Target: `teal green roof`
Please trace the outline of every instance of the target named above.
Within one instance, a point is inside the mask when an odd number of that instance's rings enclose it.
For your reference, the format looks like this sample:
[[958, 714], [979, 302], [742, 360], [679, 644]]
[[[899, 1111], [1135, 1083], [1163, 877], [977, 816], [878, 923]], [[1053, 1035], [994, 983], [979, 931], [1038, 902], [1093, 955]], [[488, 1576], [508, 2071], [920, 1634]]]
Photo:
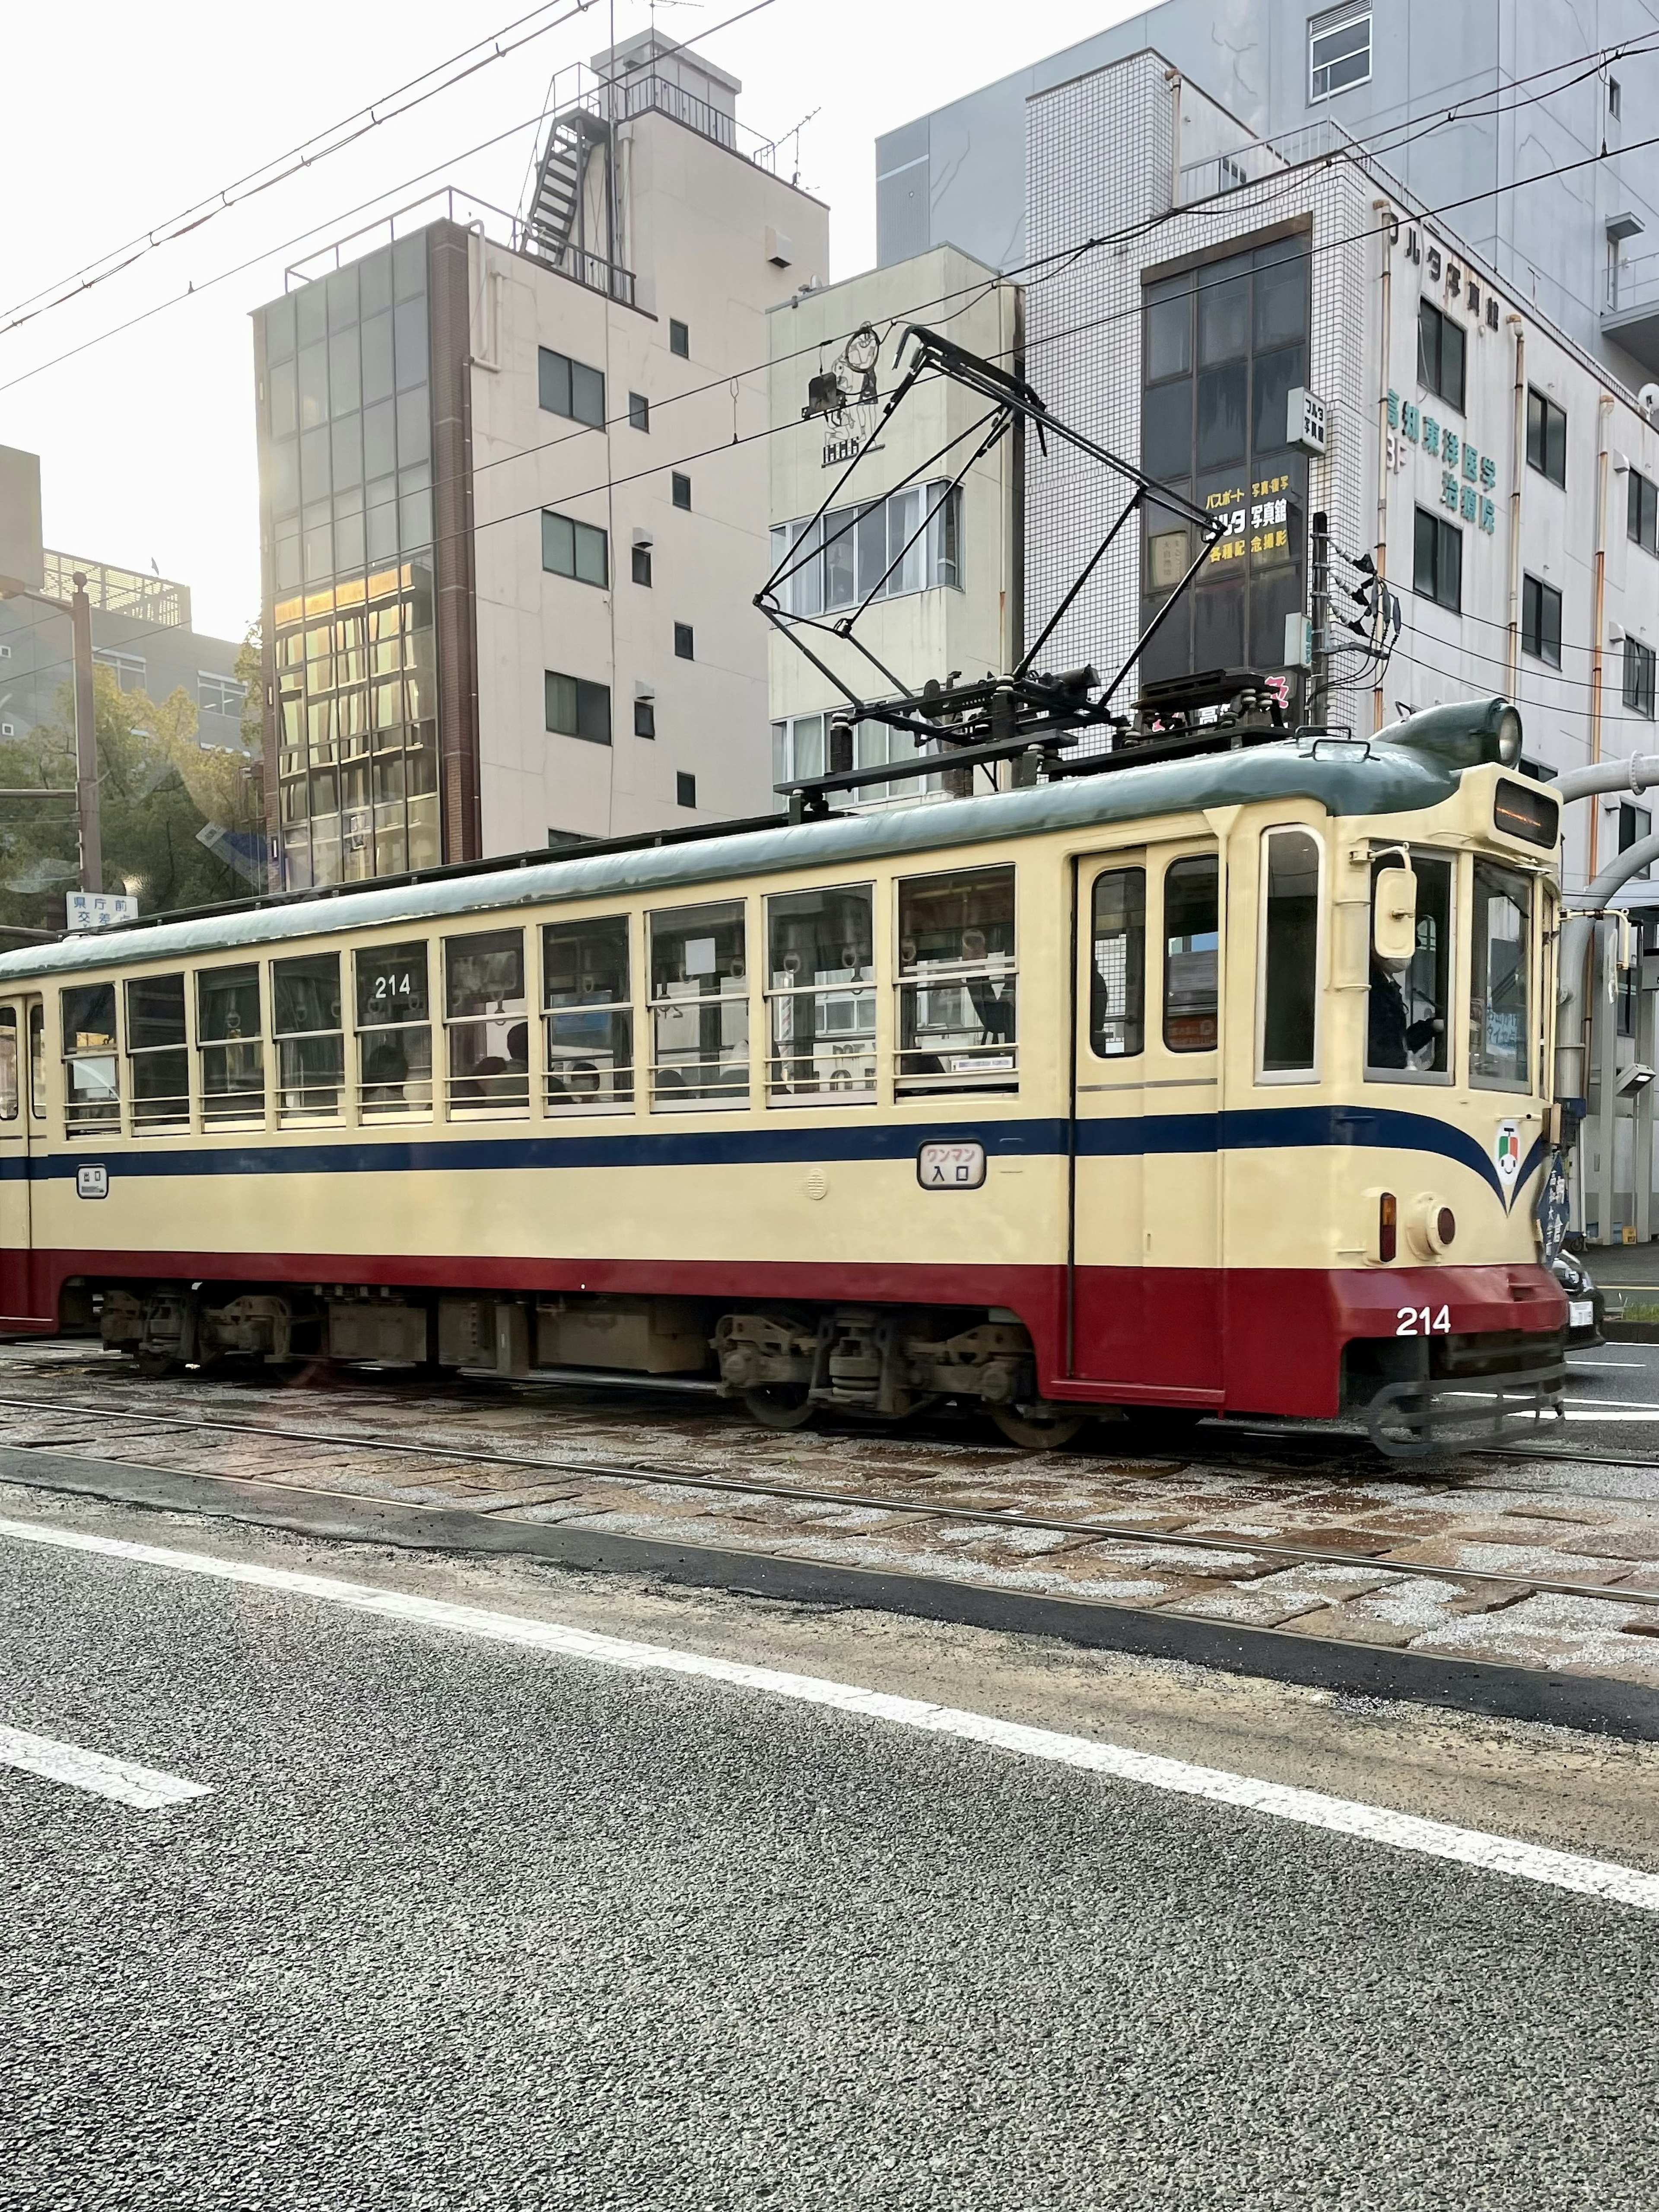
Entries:
[[738, 833], [678, 844], [550, 859], [514, 868], [323, 894], [302, 894], [228, 911], [94, 932], [0, 956], [0, 986], [39, 976], [262, 946], [328, 933], [412, 925], [532, 905], [664, 891], [799, 869], [846, 867], [967, 846], [1279, 798], [1310, 799], [1335, 817], [1418, 811], [1444, 803], [1457, 788], [1458, 771], [1397, 740], [1372, 740], [1368, 757], [1317, 759], [1288, 741], [1130, 768], [1008, 792]]

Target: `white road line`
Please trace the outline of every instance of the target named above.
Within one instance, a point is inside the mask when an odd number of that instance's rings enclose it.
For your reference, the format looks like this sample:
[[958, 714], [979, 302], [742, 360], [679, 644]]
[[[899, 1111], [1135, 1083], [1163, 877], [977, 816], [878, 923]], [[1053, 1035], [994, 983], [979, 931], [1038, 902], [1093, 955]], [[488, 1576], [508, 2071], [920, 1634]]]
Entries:
[[1659, 1875], [1348, 1800], [885, 1692], [331, 1578], [2, 1518], [0, 1536], [133, 1561], [322, 1601], [380, 1617], [635, 1671], [660, 1671], [699, 1678], [967, 1741], [993, 1750], [1054, 1763], [1537, 1883], [1659, 1913]]
[[45, 1736], [0, 1726], [0, 1763], [143, 1809], [153, 1809], [210, 1794], [210, 1787], [142, 1765], [90, 1751]]

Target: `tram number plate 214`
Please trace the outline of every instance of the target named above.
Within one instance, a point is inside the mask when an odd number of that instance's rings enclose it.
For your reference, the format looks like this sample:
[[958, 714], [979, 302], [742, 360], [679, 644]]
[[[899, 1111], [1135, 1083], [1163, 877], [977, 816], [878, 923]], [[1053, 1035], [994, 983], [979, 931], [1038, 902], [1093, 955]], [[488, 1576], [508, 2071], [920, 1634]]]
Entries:
[[984, 1185], [987, 1172], [985, 1147], [978, 1141], [931, 1141], [921, 1145], [917, 1158], [917, 1179], [924, 1190], [975, 1189]]
[[1427, 1306], [1420, 1308], [1402, 1307], [1397, 1310], [1396, 1336], [1403, 1337], [1450, 1333], [1449, 1306], [1443, 1305], [1437, 1311]]

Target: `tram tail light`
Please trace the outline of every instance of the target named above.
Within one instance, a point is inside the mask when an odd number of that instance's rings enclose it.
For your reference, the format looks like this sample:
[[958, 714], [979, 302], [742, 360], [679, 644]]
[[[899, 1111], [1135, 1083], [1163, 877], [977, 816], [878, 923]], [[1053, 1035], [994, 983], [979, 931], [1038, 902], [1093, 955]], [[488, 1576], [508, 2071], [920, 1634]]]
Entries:
[[1384, 1192], [1380, 1194], [1378, 1211], [1377, 1248], [1379, 1260], [1384, 1262], [1393, 1261], [1397, 1256], [1398, 1232], [1398, 1206], [1395, 1194]]

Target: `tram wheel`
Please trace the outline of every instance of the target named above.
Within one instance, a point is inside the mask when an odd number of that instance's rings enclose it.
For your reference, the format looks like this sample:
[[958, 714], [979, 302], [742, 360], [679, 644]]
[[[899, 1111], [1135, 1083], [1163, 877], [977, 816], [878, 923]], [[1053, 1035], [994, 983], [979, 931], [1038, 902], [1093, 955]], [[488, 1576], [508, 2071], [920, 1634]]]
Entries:
[[762, 1425], [778, 1431], [791, 1431], [805, 1425], [812, 1418], [815, 1408], [803, 1384], [775, 1383], [755, 1387], [744, 1394], [744, 1402], [750, 1415]]
[[147, 1379], [165, 1379], [182, 1371], [182, 1364], [172, 1355], [156, 1350], [141, 1350], [135, 1354], [135, 1363], [138, 1374]]
[[1063, 1448], [1082, 1431], [1089, 1417], [1086, 1413], [1050, 1413], [1036, 1410], [1023, 1413], [1011, 1407], [994, 1406], [988, 1408], [993, 1420], [1006, 1438], [1021, 1449], [1030, 1450], [1048, 1450]]

